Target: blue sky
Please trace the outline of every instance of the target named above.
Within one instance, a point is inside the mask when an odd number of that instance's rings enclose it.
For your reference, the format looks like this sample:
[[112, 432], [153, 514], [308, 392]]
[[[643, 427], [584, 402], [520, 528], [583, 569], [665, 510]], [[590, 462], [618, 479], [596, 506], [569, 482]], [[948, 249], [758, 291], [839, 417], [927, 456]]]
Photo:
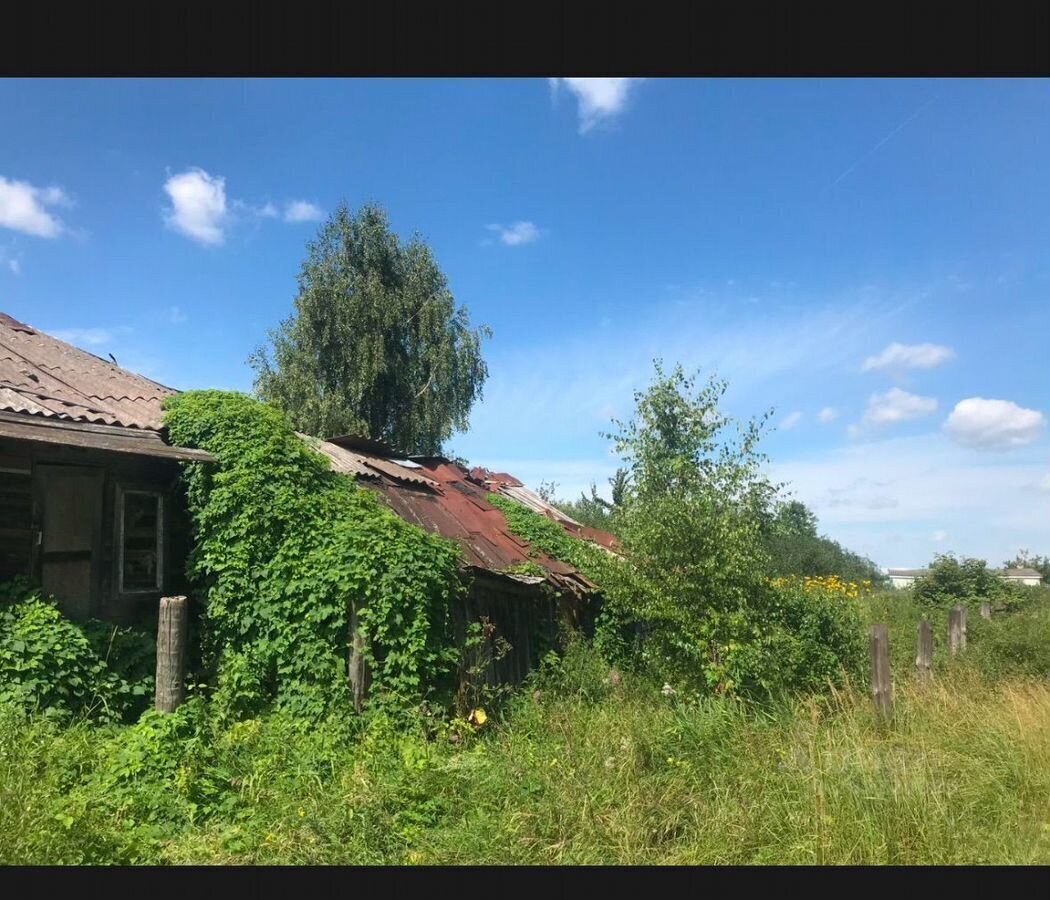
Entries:
[[749, 417], [773, 406], [776, 429], [764, 443], [774, 472], [817, 512], [824, 531], [886, 566], [919, 565], [948, 550], [1000, 562], [1019, 547], [1050, 553], [1050, 471], [1046, 350], [1050, 313], [1050, 82], [1016, 80], [431, 80], [230, 80], [0, 80], [0, 309], [171, 386], [251, 389], [247, 355], [290, 310], [305, 243], [337, 202], [380, 201], [400, 234], [419, 232], [430, 242], [459, 302], [495, 332], [485, 349], [491, 376], [468, 433], [455, 436], [449, 447], [474, 462], [515, 473], [532, 485], [552, 480], [566, 496], [608, 477], [617, 465], [599, 431], [630, 411], [632, 391], [648, 382], [653, 356], [728, 378], [728, 411]]

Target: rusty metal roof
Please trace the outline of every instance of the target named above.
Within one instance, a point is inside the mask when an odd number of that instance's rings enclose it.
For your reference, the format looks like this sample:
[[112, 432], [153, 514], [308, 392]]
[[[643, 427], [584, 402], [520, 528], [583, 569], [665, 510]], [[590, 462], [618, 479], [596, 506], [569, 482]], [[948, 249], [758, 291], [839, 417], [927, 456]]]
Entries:
[[161, 402], [176, 391], [48, 335], [5, 314], [0, 312], [0, 410], [71, 421], [154, 430], [160, 431], [162, 417]]
[[581, 524], [528, 488], [521, 481], [506, 473], [494, 473], [479, 467], [470, 472], [470, 478], [490, 491], [502, 494], [555, 521], [573, 535], [597, 544], [605, 549], [616, 553], [620, 552], [620, 544], [616, 537], [607, 532]]
[[[502, 574], [509, 568], [528, 562], [536, 563], [547, 571], [547, 580], [576, 593], [592, 592], [595, 586], [572, 566], [548, 556], [512, 533], [501, 510], [487, 499], [492, 487], [476, 476], [481, 470], [468, 471], [441, 457], [412, 457], [412, 467], [370, 450], [379, 443], [340, 438], [339, 444], [303, 437], [309, 444], [329, 458], [333, 470], [359, 478], [362, 486], [378, 493], [387, 505], [403, 519], [424, 529], [460, 543], [466, 563], [476, 568]], [[608, 548], [616, 543], [612, 535], [585, 528], [562, 514], [559, 522], [570, 532]], [[507, 575], [529, 583], [541, 581], [535, 577]], [[500, 475], [517, 486], [524, 487], [516, 479]]]

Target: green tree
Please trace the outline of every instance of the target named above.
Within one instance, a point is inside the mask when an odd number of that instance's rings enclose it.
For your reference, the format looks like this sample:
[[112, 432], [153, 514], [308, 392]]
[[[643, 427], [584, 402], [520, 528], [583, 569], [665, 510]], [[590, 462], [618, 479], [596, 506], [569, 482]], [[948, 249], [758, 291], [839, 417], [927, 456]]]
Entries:
[[763, 542], [770, 558], [770, 573], [776, 576], [825, 576], [836, 575], [845, 580], [857, 582], [867, 580], [877, 584], [883, 583], [887, 578], [872, 561], [849, 550], [826, 536], [819, 535], [817, 517], [802, 501], [792, 500], [778, 506], [762, 525]]
[[914, 597], [921, 603], [931, 606], [949, 606], [961, 603], [973, 603], [986, 600], [1010, 602], [1016, 600], [1017, 592], [1012, 585], [1007, 584], [988, 568], [985, 560], [964, 557], [958, 558], [952, 554], [937, 555], [924, 576], [916, 580], [914, 586]]
[[270, 333], [270, 345], [258, 348], [248, 360], [256, 372], [255, 389], [259, 397], [283, 410], [298, 430], [322, 437], [353, 432], [386, 441], [409, 453], [436, 454], [454, 431], [467, 428], [470, 408], [481, 395], [488, 371], [480, 352], [481, 339], [490, 334], [486, 327], [471, 329], [466, 307], [458, 306], [428, 245], [417, 235], [405, 244], [392, 232], [385, 211], [371, 203], [353, 214], [344, 203], [335, 211], [309, 246], [300, 272], [293, 314]]

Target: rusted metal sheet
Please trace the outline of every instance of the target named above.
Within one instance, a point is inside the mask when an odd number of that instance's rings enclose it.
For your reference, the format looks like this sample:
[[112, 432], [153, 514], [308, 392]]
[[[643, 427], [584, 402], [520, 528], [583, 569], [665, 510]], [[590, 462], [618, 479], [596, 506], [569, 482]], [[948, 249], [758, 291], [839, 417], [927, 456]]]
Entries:
[[[414, 461], [421, 467], [417, 470], [407, 470], [394, 461], [357, 450], [363, 465], [374, 471], [385, 473], [383, 478], [362, 480], [362, 486], [376, 491], [393, 511], [402, 518], [428, 531], [460, 543], [466, 563], [473, 567], [532, 584], [545, 580], [577, 594], [593, 591], [595, 586], [571, 566], [546, 555], [512, 533], [502, 512], [487, 499], [488, 488], [473, 481], [465, 470], [445, 459], [416, 457]], [[505, 571], [526, 562], [536, 563], [548, 572], [546, 578], [512, 575]], [[416, 476], [415, 481], [404, 476], [409, 473]]]

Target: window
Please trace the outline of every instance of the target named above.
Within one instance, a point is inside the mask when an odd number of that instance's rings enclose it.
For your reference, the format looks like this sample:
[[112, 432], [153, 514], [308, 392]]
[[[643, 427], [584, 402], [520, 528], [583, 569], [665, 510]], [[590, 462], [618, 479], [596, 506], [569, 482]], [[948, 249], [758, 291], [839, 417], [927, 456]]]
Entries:
[[120, 555], [119, 561], [120, 593], [126, 593], [158, 591], [162, 589], [163, 567], [163, 497], [158, 493], [133, 490], [120, 490], [119, 495]]
[[28, 471], [4, 466], [4, 460], [0, 456], [0, 582], [16, 575], [28, 575], [30, 571], [32, 528], [31, 497], [31, 479]]

